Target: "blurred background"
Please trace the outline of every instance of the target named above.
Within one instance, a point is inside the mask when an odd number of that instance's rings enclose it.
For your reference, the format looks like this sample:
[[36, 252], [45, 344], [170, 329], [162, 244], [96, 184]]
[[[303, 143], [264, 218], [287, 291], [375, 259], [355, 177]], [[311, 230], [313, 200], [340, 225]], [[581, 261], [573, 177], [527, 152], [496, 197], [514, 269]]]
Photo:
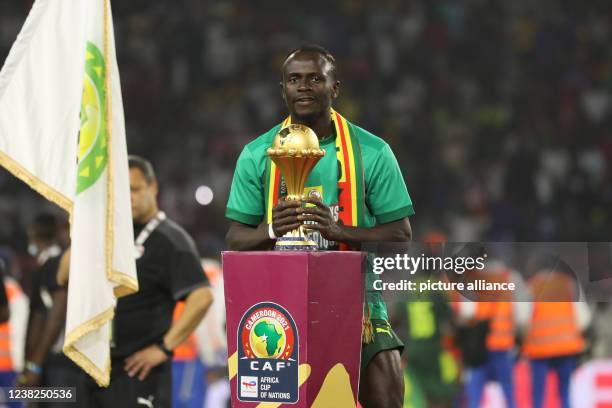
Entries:
[[[282, 120], [286, 114], [279, 90], [280, 65], [290, 50], [306, 42], [320, 43], [336, 56], [342, 86], [336, 109], [349, 119], [388, 141], [397, 157], [417, 212], [411, 220], [416, 241], [436, 230], [452, 241], [610, 241], [612, 188], [610, 160], [612, 156], [612, 5], [609, 0], [574, 1], [570, 0], [393, 0], [365, 1], [351, 0], [294, 2], [278, 1], [129, 0], [113, 2], [116, 43], [126, 117], [128, 150], [152, 160], [159, 178], [161, 207], [193, 235], [203, 256], [219, 258], [228, 224], [223, 215], [236, 160], [244, 145]], [[26, 273], [33, 263], [27, 253], [26, 227], [36, 212], [51, 206], [18, 180], [0, 168], [0, 247], [14, 259], [13, 274]], [[0, 62], [3, 62], [32, 5], [32, 0], [0, 0]]]
[[[283, 119], [286, 113], [279, 91], [280, 66], [288, 51], [308, 41], [327, 47], [337, 59], [342, 87], [336, 108], [349, 119], [385, 139], [396, 153], [417, 212], [412, 221], [417, 239], [432, 228], [443, 230], [454, 241], [571, 241], [608, 240], [612, 222], [609, 210], [612, 199], [610, 160], [612, 156], [612, 47], [612, 8], [609, 1], [532, 0], [399, 1], [314, 1], [292, 4], [290, 14], [286, 2], [171, 0], [112, 2], [124, 103], [129, 151], [152, 160], [161, 183], [160, 205], [194, 235], [203, 254], [214, 255], [223, 249], [227, 223], [223, 216], [234, 166], [242, 146]], [[43, 201], [15, 178], [0, 169], [0, 242], [25, 250], [24, 226]], [[3, 0], [0, 4], [0, 62], [4, 60], [31, 6], [32, 0]]]

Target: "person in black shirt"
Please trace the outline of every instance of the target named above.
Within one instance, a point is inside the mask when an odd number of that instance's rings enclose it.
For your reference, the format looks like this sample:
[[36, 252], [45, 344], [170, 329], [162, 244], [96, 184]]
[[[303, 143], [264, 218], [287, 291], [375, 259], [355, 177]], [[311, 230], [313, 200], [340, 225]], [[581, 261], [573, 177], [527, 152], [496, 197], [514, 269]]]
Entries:
[[[212, 295], [201, 265], [195, 244], [187, 233], [158, 209], [156, 200], [158, 189], [152, 165], [142, 157], [129, 156], [132, 213], [134, 222], [135, 252], [139, 292], [118, 299], [115, 314], [111, 347], [111, 377], [109, 388], [100, 388], [87, 376], [87, 393], [80, 401], [81, 406], [122, 408], [147, 406], [170, 407], [171, 399], [171, 363], [172, 351], [190, 335], [204, 316], [212, 301]], [[173, 323], [172, 318], [175, 303], [185, 299], [184, 313]]]
[[20, 384], [26, 386], [75, 386], [79, 378], [79, 368], [62, 353], [63, 333], [65, 321], [67, 302], [67, 291], [65, 286], [59, 285], [55, 279], [59, 265], [62, 249], [59, 244], [61, 227], [61, 221], [59, 217], [49, 213], [41, 213], [35, 217], [28, 229], [29, 243], [29, 250], [32, 255], [37, 257], [39, 267], [32, 272], [30, 296], [30, 310], [26, 335], [24, 370], [19, 378]]

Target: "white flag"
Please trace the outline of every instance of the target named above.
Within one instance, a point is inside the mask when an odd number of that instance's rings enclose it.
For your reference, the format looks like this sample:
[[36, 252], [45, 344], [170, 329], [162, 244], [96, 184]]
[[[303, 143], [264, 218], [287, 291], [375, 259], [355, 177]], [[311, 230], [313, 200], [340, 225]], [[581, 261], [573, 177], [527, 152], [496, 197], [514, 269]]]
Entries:
[[109, 0], [37, 0], [0, 73], [0, 163], [39, 192], [71, 213], [71, 232], [72, 242], [65, 345], [64, 352], [103, 386], [108, 385], [110, 374], [110, 323], [113, 317], [116, 296], [132, 293], [138, 290], [133, 252], [133, 238], [124, 121]]

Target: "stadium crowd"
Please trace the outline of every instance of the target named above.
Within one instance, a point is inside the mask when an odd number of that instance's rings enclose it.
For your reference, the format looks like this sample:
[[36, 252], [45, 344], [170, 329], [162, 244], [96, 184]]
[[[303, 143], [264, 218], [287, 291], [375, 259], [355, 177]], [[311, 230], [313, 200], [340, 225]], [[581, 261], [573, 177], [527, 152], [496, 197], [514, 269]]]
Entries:
[[[153, 161], [162, 187], [159, 196], [161, 207], [193, 236], [202, 255], [215, 258], [223, 248], [227, 222], [223, 217], [235, 162], [244, 144], [282, 120], [286, 114], [280, 96], [278, 70], [288, 51], [305, 42], [321, 43], [340, 61], [341, 91], [336, 110], [386, 140], [396, 154], [416, 209], [412, 222], [417, 242], [432, 231], [442, 231], [450, 241], [608, 241], [612, 225], [612, 172], [609, 164], [612, 158], [612, 8], [607, 0], [581, 2], [566, 0], [449, 0], [313, 1], [290, 4], [279, 0], [246, 2], [186, 0], [134, 0], [112, 2], [129, 150]], [[12, 261], [11, 274], [28, 288], [28, 272], [34, 268], [34, 259], [28, 255], [26, 227], [36, 212], [50, 205], [11, 175], [0, 168], [0, 256]], [[8, 0], [0, 2], [0, 61], [4, 61], [33, 0]], [[193, 195], [200, 185], [209, 186], [215, 195], [209, 205], [199, 205]], [[604, 321], [595, 316], [595, 330], [607, 334]]]
[[[289, 15], [282, 1], [266, 2], [265, 10], [253, 2], [147, 1], [113, 2], [129, 151], [150, 158], [159, 170], [162, 203], [196, 237], [202, 250], [216, 252], [222, 248], [226, 225], [223, 214], [234, 164], [243, 145], [282, 119], [285, 113], [279, 94], [278, 66], [289, 50], [305, 41], [320, 42], [332, 51], [341, 64], [342, 88], [337, 110], [387, 140], [397, 155], [416, 206], [416, 239], [433, 226], [447, 231], [452, 240], [588, 241], [606, 239], [612, 220], [607, 212], [612, 196], [608, 162], [612, 154], [611, 119], [612, 56], [609, 50], [611, 9], [605, 1], [575, 2], [558, 0], [536, 1], [385, 1], [373, 3], [357, 1], [315, 2], [293, 6]], [[0, 242], [13, 242], [22, 232], [33, 205], [19, 182], [3, 172], [0, 181], [3, 194], [1, 213]], [[0, 4], [0, 60], [4, 60], [32, 1], [14, 0]], [[210, 185], [215, 197], [206, 208], [196, 204], [193, 193], [198, 185]]]

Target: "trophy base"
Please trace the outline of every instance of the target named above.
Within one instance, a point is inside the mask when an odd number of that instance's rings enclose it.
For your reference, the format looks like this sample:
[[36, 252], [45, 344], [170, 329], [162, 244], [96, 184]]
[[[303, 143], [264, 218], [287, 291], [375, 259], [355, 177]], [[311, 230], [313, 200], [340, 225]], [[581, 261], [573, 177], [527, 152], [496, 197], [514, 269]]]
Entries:
[[317, 244], [313, 241], [301, 236], [294, 237], [282, 237], [278, 238], [274, 247], [274, 251], [316, 251], [318, 248]]

